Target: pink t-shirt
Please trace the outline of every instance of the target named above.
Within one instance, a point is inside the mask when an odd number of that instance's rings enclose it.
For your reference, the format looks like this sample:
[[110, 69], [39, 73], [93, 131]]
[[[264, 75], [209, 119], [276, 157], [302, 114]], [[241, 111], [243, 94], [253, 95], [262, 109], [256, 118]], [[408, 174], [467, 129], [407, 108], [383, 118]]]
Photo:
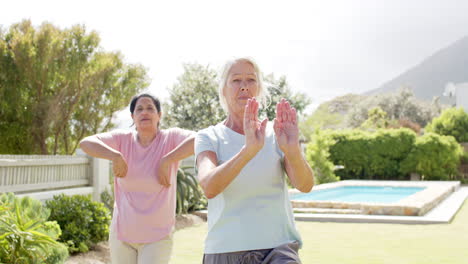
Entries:
[[118, 239], [130, 243], [149, 243], [161, 240], [172, 232], [175, 222], [176, 194], [176, 177], [179, 164], [175, 164], [170, 168], [171, 178], [171, 186], [167, 188], [159, 184], [157, 172], [159, 165], [160, 159], [193, 133], [192, 131], [175, 128], [161, 130], [150, 145], [146, 147], [141, 146], [136, 139], [137, 131], [117, 130], [97, 135], [105, 144], [121, 152], [127, 162], [128, 168], [127, 176], [121, 178], [115, 177], [114, 184], [115, 203], [113, 217], [113, 221], [116, 228]]

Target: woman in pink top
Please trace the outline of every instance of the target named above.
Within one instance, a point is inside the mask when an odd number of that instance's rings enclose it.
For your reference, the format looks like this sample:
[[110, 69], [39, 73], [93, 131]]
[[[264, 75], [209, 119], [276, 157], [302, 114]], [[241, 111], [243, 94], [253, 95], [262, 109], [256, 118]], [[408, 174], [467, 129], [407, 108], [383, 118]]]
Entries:
[[148, 94], [142, 94], [133, 98], [130, 104], [130, 112], [137, 130], [131, 131], [118, 130], [87, 137], [80, 142], [81, 148], [90, 156], [111, 160], [115, 177], [114, 186], [115, 202], [109, 240], [112, 264], [123, 263], [127, 264], [136, 263], [140, 264], [153, 263], [169, 263], [172, 247], [172, 233], [175, 222], [176, 192], [176, 176], [179, 161], [194, 154], [194, 132], [177, 128], [161, 130], [159, 124], [161, 117], [161, 108], [159, 100]]

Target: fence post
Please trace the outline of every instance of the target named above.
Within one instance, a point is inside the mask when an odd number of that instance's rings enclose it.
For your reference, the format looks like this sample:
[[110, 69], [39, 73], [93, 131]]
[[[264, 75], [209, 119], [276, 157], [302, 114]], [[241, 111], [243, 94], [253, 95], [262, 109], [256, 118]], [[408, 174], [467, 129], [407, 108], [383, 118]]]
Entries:
[[92, 179], [91, 183], [93, 188], [93, 200], [101, 202], [101, 193], [106, 190], [109, 190], [109, 161], [105, 159], [95, 158], [88, 155], [80, 149], [76, 149], [76, 154], [79, 155], [86, 156], [90, 162]]
[[93, 199], [96, 201], [101, 201], [101, 197], [100, 196], [102, 192], [109, 189], [109, 161], [105, 159], [95, 158], [94, 157], [91, 159], [92, 163], [92, 173], [93, 181], [92, 179], [93, 189]]

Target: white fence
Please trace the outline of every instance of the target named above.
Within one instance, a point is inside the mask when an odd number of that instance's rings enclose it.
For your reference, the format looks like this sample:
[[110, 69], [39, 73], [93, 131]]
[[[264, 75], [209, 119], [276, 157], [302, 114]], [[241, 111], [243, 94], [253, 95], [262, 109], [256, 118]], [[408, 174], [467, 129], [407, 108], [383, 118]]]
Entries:
[[109, 188], [109, 162], [105, 160], [92, 158], [84, 155], [70, 156], [46, 155], [0, 155], [0, 192], [13, 192], [21, 196], [30, 196], [42, 200], [50, 199], [56, 194], [65, 193], [70, 195], [77, 194], [92, 194], [94, 199], [99, 201], [101, 192]]

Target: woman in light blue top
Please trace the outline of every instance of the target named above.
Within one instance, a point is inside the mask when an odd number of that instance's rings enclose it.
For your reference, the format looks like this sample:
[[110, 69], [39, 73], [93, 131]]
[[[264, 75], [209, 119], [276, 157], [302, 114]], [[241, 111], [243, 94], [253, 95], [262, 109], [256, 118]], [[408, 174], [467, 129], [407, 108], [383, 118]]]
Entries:
[[283, 98], [276, 106], [276, 117], [272, 125], [266, 118], [261, 123], [258, 119], [258, 111], [260, 104], [265, 105], [267, 92], [263, 86], [258, 65], [250, 58], [240, 58], [227, 63], [222, 74], [219, 92], [221, 104], [227, 113], [227, 118], [222, 122], [198, 132], [195, 142], [195, 151], [199, 181], [208, 199], [208, 234], [206, 239], [203, 264], [244, 263], [299, 263], [298, 250], [301, 244], [301, 239], [295, 227], [284, 171], [292, 184], [302, 192], [309, 192], [313, 186], [313, 172], [302, 154], [299, 142], [299, 133], [296, 110]]

